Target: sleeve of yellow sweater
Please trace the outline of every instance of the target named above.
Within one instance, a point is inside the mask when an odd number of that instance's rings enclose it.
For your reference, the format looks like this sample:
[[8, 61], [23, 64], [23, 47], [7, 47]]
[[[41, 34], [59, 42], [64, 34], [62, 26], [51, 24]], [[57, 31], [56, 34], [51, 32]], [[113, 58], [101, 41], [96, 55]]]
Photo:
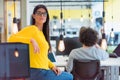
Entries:
[[48, 59], [49, 64], [49, 68], [52, 69], [55, 65]]
[[30, 40], [32, 36], [30, 35], [34, 34], [32, 32], [34, 31], [30, 31], [33, 29], [28, 27], [27, 28], [23, 28], [22, 30], [15, 34], [13, 34], [9, 37], [8, 42], [17, 42], [28, 43], [29, 45], [30, 41]]
[[8, 42], [20, 42], [29, 44], [30, 42], [30, 38], [28, 37], [23, 37], [19, 35], [19, 36], [15, 34], [14, 34], [9, 37]]

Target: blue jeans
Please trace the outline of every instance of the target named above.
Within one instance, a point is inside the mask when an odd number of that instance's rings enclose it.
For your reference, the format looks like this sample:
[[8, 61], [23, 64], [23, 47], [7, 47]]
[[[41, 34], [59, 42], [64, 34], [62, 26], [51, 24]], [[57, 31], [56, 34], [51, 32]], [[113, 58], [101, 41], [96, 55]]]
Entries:
[[51, 70], [37, 69], [30, 69], [30, 80], [73, 80], [73, 78], [72, 74], [65, 72], [63, 72], [59, 75], [57, 75]]

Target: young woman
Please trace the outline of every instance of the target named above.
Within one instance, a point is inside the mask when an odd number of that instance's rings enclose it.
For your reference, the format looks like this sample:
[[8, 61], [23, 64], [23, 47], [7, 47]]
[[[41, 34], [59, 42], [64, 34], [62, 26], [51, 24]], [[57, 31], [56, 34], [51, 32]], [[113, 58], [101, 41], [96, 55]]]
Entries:
[[50, 48], [49, 33], [49, 16], [48, 11], [46, 7], [47, 6], [41, 5], [37, 5], [34, 9], [32, 16], [32, 25], [28, 26], [24, 28], [16, 34], [11, 35], [9, 39], [9, 42], [19, 42], [28, 43], [30, 48], [29, 47], [30, 53], [30, 80], [73, 80], [73, 76], [70, 74], [66, 72], [61, 72], [48, 58], [48, 51], [49, 51], [51, 47]]

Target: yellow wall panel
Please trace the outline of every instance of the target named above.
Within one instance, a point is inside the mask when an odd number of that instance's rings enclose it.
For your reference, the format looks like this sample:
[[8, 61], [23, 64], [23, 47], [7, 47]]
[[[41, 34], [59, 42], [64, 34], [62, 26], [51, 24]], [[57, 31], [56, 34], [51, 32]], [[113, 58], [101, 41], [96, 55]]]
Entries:
[[[105, 2], [105, 20], [110, 22], [115, 21], [120, 21], [120, 11], [119, 4], [120, 6], [119, 2], [120, 4], [120, 0], [110, 0], [107, 2]], [[112, 18], [113, 15], [113, 20]]]
[[[63, 10], [62, 13], [63, 11], [63, 17], [64, 19], [68, 19], [69, 17], [73, 19], [78, 19], [79, 18], [80, 19], [82, 15], [84, 18], [89, 18], [89, 16], [87, 15], [91, 14], [91, 10], [87, 9], [82, 9], [80, 10]], [[61, 11], [59, 10], [49, 10], [50, 19], [54, 18], [53, 17], [53, 16], [57, 16], [59, 20], [60, 18], [60, 13]]]

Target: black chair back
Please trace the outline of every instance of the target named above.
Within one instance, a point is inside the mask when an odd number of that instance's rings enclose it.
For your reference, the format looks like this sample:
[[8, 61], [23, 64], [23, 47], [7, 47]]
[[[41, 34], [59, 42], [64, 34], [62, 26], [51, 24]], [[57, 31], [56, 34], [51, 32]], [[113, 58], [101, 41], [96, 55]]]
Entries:
[[73, 65], [74, 63], [73, 67], [73, 71], [72, 72], [75, 78], [75, 80], [96, 80], [96, 79], [98, 76], [100, 72], [100, 61], [98, 60], [74, 60], [74, 61]]
[[[30, 74], [30, 70], [29, 59], [29, 46], [28, 44], [20, 43], [0, 43], [0, 80], [4, 80], [9, 79], [9, 80], [17, 78], [29, 78]], [[5, 78], [7, 79], [4, 79]]]

